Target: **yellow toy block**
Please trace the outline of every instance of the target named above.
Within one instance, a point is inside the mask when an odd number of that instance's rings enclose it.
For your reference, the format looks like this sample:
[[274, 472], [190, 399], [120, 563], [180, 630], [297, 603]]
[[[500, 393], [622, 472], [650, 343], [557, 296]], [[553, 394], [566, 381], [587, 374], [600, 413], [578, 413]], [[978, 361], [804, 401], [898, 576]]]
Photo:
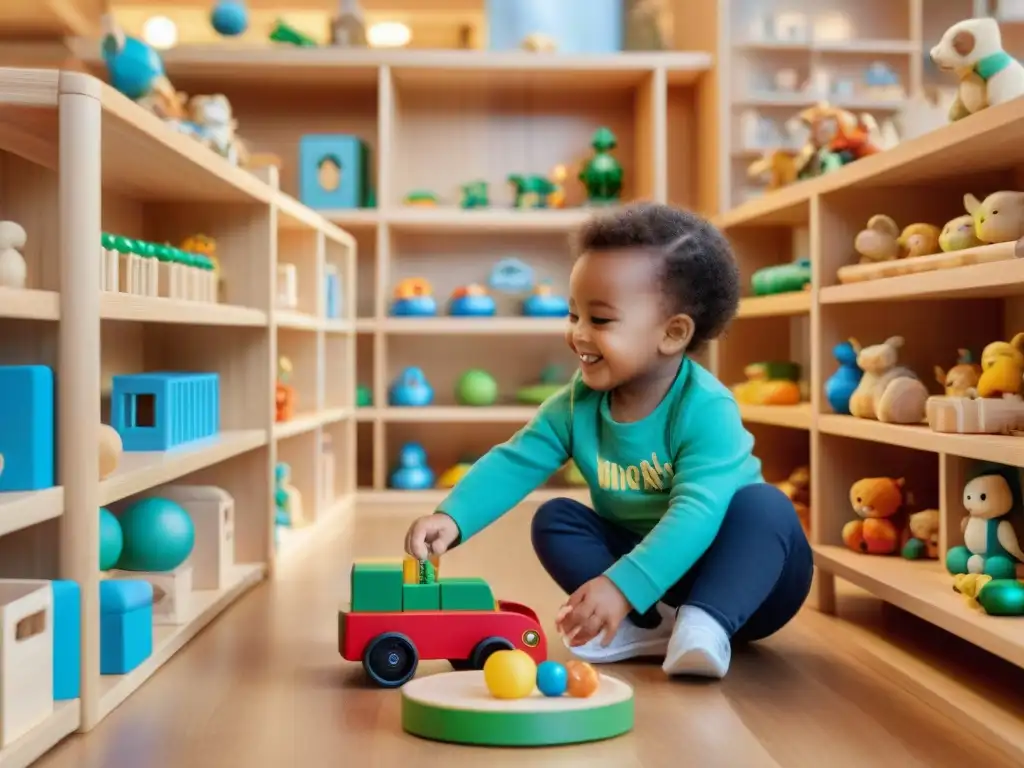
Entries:
[[415, 585], [419, 583], [419, 561], [411, 556], [406, 556], [403, 561], [403, 584]]

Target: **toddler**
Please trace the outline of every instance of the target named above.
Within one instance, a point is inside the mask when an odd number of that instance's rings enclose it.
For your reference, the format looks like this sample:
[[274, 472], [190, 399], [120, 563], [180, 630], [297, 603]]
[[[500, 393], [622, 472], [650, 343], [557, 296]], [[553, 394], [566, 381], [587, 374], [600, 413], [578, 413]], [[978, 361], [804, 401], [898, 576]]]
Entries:
[[545, 402], [527, 426], [479, 459], [433, 514], [416, 520], [406, 535], [406, 551], [420, 560], [466, 541], [525, 498], [572, 458], [590, 487], [594, 509], [569, 498], [544, 502], [532, 521], [532, 543], [542, 566], [569, 596], [555, 622], [573, 653], [592, 664], [645, 656], [664, 656], [664, 672], [722, 678], [730, 667], [731, 643], [756, 640], [775, 633], [795, 615], [810, 592], [812, 553], [789, 498], [762, 479], [761, 466], [730, 391], [689, 356], [722, 332], [738, 308], [740, 278], [727, 241], [719, 231], [697, 215], [662, 205], [641, 204], [594, 218], [582, 227], [570, 283], [570, 314], [565, 339], [579, 360], [579, 370], [565, 388]]

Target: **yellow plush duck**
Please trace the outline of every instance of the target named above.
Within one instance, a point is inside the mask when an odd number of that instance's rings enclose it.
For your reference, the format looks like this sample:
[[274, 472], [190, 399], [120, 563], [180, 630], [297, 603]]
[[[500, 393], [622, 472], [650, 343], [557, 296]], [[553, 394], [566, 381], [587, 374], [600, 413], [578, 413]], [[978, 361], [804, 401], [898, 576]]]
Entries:
[[978, 396], [984, 398], [997, 398], [1006, 395], [1019, 395], [1024, 373], [1024, 332], [1015, 335], [1010, 342], [994, 342], [986, 346], [982, 353], [981, 364], [982, 370], [977, 387]]

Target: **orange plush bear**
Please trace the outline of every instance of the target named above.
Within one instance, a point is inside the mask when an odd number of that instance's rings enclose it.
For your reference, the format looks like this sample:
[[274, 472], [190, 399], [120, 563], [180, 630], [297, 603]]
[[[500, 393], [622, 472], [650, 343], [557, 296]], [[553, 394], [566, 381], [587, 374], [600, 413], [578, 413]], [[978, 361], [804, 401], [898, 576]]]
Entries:
[[860, 518], [843, 525], [842, 540], [850, 549], [869, 554], [894, 554], [899, 552], [905, 538], [904, 503], [904, 479], [877, 477], [861, 479], [851, 486], [849, 496], [851, 505]]

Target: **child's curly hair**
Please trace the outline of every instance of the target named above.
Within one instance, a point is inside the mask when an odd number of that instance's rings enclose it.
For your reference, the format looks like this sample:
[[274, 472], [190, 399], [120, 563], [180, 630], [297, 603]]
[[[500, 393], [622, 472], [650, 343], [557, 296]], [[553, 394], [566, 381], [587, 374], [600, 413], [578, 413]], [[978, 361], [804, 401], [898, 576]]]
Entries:
[[740, 274], [728, 242], [722, 233], [705, 219], [691, 212], [660, 204], [643, 203], [631, 205], [593, 218], [583, 225], [577, 236], [576, 252], [638, 249], [657, 254], [663, 257], [663, 279], [668, 313], [686, 313], [693, 319], [695, 328], [688, 352], [697, 352], [723, 332], [736, 313], [740, 297]]

